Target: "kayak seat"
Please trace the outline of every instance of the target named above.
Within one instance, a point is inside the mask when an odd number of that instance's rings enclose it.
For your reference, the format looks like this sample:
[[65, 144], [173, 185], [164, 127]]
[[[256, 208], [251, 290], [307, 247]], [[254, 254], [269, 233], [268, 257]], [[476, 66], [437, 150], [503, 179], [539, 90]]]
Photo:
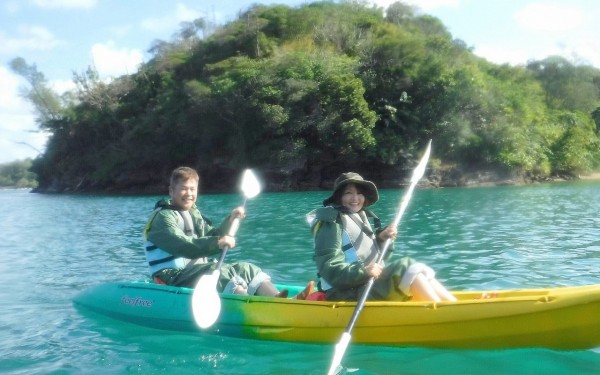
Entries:
[[326, 296], [325, 292], [319, 291], [317, 291], [310, 294], [306, 297], [306, 300], [317, 301], [324, 301], [326, 300]]

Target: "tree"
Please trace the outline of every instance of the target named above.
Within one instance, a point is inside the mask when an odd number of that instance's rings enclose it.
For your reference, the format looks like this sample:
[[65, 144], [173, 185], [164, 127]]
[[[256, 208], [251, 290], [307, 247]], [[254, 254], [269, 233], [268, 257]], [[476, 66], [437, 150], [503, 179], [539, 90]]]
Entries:
[[589, 117], [582, 113], [574, 113], [562, 111], [556, 115], [557, 119], [564, 130], [561, 136], [552, 147], [554, 168], [558, 172], [572, 174], [586, 173], [591, 171], [595, 167], [599, 166], [593, 164], [598, 161], [598, 157], [600, 153], [600, 143], [594, 132], [594, 128], [592, 122]]
[[32, 159], [24, 159], [4, 164], [0, 164], [0, 187], [30, 188], [34, 188], [38, 186], [36, 179], [36, 175], [30, 171], [32, 164]]
[[[10, 61], [9, 65], [14, 72], [27, 80], [31, 87], [30, 89], [23, 89], [22, 96], [30, 101], [34, 106], [38, 115], [37, 120], [40, 125], [50, 125], [52, 121], [60, 118], [63, 110], [60, 97], [50, 88], [47, 86], [47, 82], [43, 74], [37, 70], [36, 64], [28, 65], [23, 58], [18, 57]], [[47, 130], [53, 130], [50, 126]]]
[[581, 111], [588, 114], [597, 108], [600, 103], [600, 72], [595, 68], [588, 66], [578, 66], [574, 65], [564, 58], [559, 56], [552, 56], [540, 61], [533, 61], [528, 63], [527, 67], [542, 84], [547, 94], [546, 98], [548, 106], [555, 109], [564, 109], [574, 111]]
[[[94, 68], [73, 76], [78, 89], [62, 99], [62, 107], [43, 104], [52, 102], [32, 89], [29, 97], [46, 111], [39, 115], [40, 127], [53, 130], [44, 154], [32, 164], [42, 187], [58, 191], [124, 189], [163, 184], [162, 177], [179, 164], [191, 165], [207, 176], [204, 188], [220, 190], [230, 182], [213, 176], [234, 175], [236, 170], [252, 167], [290, 176], [312, 176], [315, 180], [351, 165], [370, 170], [392, 165], [404, 169], [427, 140], [433, 139], [439, 164], [544, 176], [589, 169], [600, 164], [598, 141], [598, 104], [599, 71], [591, 67], [571, 65], [556, 59], [526, 68], [492, 64], [476, 56], [461, 40], [455, 40], [438, 18], [418, 14], [413, 8], [397, 2], [386, 10], [371, 6], [366, 1], [318, 2], [296, 7], [254, 5], [237, 18], [207, 35], [203, 19], [184, 24], [171, 41], [157, 41], [150, 47], [154, 56], [135, 73], [107, 83], [99, 80]], [[38, 70], [17, 59], [14, 65], [43, 94], [46, 81]], [[289, 181], [291, 187], [302, 185], [297, 181]]]

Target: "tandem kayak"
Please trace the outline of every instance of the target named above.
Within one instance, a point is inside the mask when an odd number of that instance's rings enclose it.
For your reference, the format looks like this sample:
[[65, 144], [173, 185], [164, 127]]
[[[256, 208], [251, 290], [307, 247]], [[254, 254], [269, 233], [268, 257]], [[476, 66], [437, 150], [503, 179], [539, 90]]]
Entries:
[[[353, 330], [352, 339], [353, 344], [396, 346], [415, 346], [437, 348], [490, 349], [501, 348], [540, 347], [567, 350], [600, 347], [600, 284], [596, 285], [542, 289], [494, 290], [494, 298], [480, 299], [482, 291], [452, 292], [459, 300], [455, 302], [367, 302]], [[140, 281], [102, 284], [83, 291], [75, 297], [74, 303], [78, 308], [127, 322], [160, 329], [212, 334], [251, 339], [308, 343], [334, 344], [340, 338], [356, 306], [356, 302], [313, 301], [253, 296], [221, 295], [222, 309], [217, 323], [207, 330], [202, 330], [195, 324], [191, 304], [193, 289], [168, 286]], [[279, 285], [290, 290], [290, 295], [297, 293], [302, 287]]]

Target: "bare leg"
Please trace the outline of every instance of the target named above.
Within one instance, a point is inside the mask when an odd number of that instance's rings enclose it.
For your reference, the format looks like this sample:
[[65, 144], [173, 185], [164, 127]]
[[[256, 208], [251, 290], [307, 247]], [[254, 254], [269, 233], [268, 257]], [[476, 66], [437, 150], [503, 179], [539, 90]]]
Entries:
[[248, 295], [247, 290], [247, 289], [240, 285], [237, 285], [234, 290], [233, 293], [235, 294], [244, 295]]
[[256, 292], [255, 295], [264, 296], [270, 296], [277, 297], [286, 298], [288, 293], [288, 290], [286, 289], [279, 291], [270, 280], [268, 280], [261, 283]]
[[413, 296], [412, 300], [419, 301], [433, 301], [437, 302], [444, 301], [456, 301], [457, 299], [440, 283], [435, 279], [428, 280], [423, 274], [419, 274], [415, 279], [411, 285], [411, 292]]
[[438, 302], [442, 300], [437, 294], [435, 290], [426, 277], [422, 274], [418, 274], [414, 280], [410, 287], [410, 291], [413, 297], [412, 298], [413, 301], [433, 301]]
[[431, 279], [433, 280], [429, 280], [433, 289], [434, 289], [436, 293], [440, 298], [443, 301], [457, 301], [456, 297], [451, 294], [440, 282], [435, 279]]

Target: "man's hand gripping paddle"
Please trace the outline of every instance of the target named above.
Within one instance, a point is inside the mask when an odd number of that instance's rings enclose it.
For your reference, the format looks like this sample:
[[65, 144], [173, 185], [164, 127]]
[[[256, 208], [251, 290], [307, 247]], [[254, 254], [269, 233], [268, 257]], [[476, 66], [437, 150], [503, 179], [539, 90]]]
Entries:
[[[327, 375], [333, 375], [339, 372], [341, 368], [341, 362], [347, 348], [351, 339], [351, 332], [364, 306], [374, 282], [374, 278], [371, 276], [355, 308], [350, 321], [335, 348], [334, 356]], [[403, 196], [400, 202], [398, 212], [392, 225], [397, 227], [412, 196], [413, 191], [418, 182], [423, 176], [429, 159], [431, 147], [431, 139], [424, 154], [416, 168], [414, 169], [409, 188]], [[384, 244], [382, 250], [377, 259], [378, 264], [383, 260], [392, 239], [387, 239]]]
[[[216, 268], [212, 273], [201, 276], [196, 285], [192, 297], [192, 309], [194, 318], [199, 327], [203, 329], [211, 327], [217, 321], [221, 308], [221, 302], [217, 288], [221, 267], [227, 252], [229, 248], [227, 246], [222, 249], [222, 252]], [[251, 170], [247, 168], [244, 172], [241, 185], [241, 189], [244, 196], [243, 206], [245, 207], [247, 200], [256, 197], [260, 192], [260, 184]], [[234, 237], [239, 226], [240, 218], [236, 216], [231, 224], [228, 235]]]

